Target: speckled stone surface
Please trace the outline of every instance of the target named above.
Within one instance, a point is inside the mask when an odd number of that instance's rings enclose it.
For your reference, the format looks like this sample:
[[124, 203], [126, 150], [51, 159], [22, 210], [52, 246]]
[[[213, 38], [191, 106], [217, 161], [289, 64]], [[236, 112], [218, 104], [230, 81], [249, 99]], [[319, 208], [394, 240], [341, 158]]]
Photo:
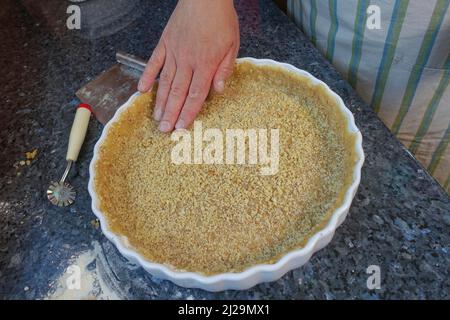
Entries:
[[[40, 9], [37, 1], [3, 1], [0, 13], [1, 92], [0, 125], [0, 297], [4, 299], [80, 298], [165, 299], [226, 299], [230, 298], [249, 299], [394, 299], [450, 298], [450, 198], [389, 132], [376, 116], [302, 34], [271, 1], [242, 1], [238, 4], [241, 21], [242, 42], [240, 56], [267, 58], [290, 63], [309, 72], [326, 83], [341, 96], [354, 115], [363, 135], [366, 157], [361, 184], [348, 217], [327, 247], [315, 254], [305, 266], [288, 273], [278, 281], [259, 285], [249, 290], [211, 293], [200, 290], [185, 289], [150, 276], [141, 268], [126, 261], [97, 228], [87, 192], [88, 168], [94, 145], [103, 127], [93, 119], [78, 163], [70, 178], [78, 193], [76, 203], [69, 208], [62, 209], [51, 206], [45, 198], [45, 191], [49, 181], [62, 175], [67, 141], [74, 114], [74, 92], [100, 72], [113, 64], [115, 51], [122, 50], [148, 58], [174, 6], [174, 1], [128, 1], [135, 9], [126, 11], [119, 8], [123, 1], [95, 0], [94, 12], [85, 12], [86, 20], [98, 16], [111, 17], [107, 19], [84, 21], [86, 27], [80, 31], [65, 28], [67, 2], [47, 1]], [[381, 289], [369, 290], [366, 285], [367, 277], [366, 270], [369, 265], [379, 265], [381, 270]], [[67, 280], [74, 266], [78, 266], [82, 277], [81, 290], [69, 289]], [[20, 163], [26, 152], [38, 148], [38, 155], [29, 165]]]

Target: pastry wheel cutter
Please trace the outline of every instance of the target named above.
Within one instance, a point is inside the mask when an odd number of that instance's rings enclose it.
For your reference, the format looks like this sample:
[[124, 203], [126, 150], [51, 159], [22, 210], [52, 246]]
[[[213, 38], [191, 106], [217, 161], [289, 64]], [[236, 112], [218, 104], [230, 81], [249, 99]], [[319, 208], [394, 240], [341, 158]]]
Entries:
[[136, 92], [137, 83], [146, 65], [145, 61], [133, 55], [119, 52], [116, 55], [117, 63], [107, 70], [103, 72], [96, 78], [77, 91], [76, 95], [81, 102], [78, 106], [70, 134], [66, 157], [67, 165], [62, 177], [59, 181], [52, 181], [47, 191], [47, 197], [52, 204], [62, 207], [72, 204], [75, 200], [76, 194], [75, 190], [66, 180], [73, 165], [76, 161], [85, 138], [91, 114], [93, 114], [102, 124], [106, 124], [113, 116], [115, 112], [122, 104], [126, 102], [131, 95]]

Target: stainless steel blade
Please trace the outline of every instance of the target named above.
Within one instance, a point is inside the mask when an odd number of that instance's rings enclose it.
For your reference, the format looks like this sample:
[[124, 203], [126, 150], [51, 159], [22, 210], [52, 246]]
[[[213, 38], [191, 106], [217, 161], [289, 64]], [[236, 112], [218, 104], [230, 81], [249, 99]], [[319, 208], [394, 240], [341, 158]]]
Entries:
[[101, 123], [105, 124], [111, 119], [115, 112], [122, 104], [126, 102], [131, 95], [137, 91], [137, 83], [145, 67], [146, 61], [131, 55], [118, 52], [116, 56], [118, 63], [109, 69], [103, 72], [96, 78], [77, 91], [76, 95], [82, 102], [87, 103], [92, 106], [95, 116]]

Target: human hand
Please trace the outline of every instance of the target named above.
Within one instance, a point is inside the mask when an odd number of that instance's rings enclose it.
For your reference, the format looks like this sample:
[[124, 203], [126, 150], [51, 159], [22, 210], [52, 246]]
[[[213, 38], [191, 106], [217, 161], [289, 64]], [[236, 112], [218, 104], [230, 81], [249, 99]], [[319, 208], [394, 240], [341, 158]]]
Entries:
[[225, 80], [231, 75], [239, 48], [239, 28], [237, 15], [232, 0], [179, 0], [177, 5], [169, 20], [140, 80], [138, 87], [139, 92], [148, 92], [151, 88], [161, 70], [154, 113], [155, 120], [160, 121], [159, 127], [161, 131], [166, 132], [181, 128], [186, 128], [191, 124], [202, 107], [211, 87], [221, 94], [224, 90]]

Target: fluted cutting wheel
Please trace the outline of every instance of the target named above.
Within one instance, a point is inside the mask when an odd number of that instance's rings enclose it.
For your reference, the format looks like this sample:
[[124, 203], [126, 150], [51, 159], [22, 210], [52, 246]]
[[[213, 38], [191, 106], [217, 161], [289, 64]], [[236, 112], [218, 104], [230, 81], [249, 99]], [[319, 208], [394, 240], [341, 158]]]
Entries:
[[60, 207], [70, 206], [75, 200], [76, 193], [74, 189], [71, 185], [66, 182], [51, 182], [51, 183], [47, 191], [47, 197], [51, 203]]

